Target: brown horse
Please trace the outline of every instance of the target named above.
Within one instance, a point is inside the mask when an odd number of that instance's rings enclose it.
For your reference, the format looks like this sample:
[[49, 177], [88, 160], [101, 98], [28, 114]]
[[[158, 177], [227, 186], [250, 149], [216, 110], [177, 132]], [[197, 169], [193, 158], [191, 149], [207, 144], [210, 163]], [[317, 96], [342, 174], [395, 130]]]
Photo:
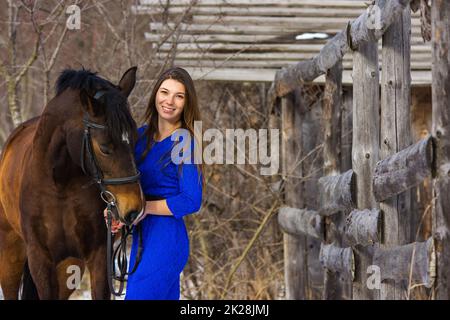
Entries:
[[[106, 205], [100, 195], [100, 190], [104, 198], [113, 197], [116, 207], [116, 218], [129, 225], [143, 212], [144, 201], [134, 161], [133, 151], [137, 133], [136, 126], [128, 107], [127, 98], [134, 87], [136, 79], [136, 66], [125, 73], [117, 86], [87, 70], [64, 70], [56, 82], [56, 95], [48, 104], [41, 115], [24, 123], [14, 130], [4, 145], [0, 165], [0, 283], [5, 299], [17, 299], [23, 271], [23, 281], [31, 280], [39, 299], [67, 299], [74, 290], [67, 280], [72, 275], [70, 265], [77, 265], [83, 273], [86, 265], [90, 272], [92, 299], [110, 299], [107, 277], [106, 254], [107, 231], [103, 214]], [[24, 284], [22, 298], [31, 297]]]

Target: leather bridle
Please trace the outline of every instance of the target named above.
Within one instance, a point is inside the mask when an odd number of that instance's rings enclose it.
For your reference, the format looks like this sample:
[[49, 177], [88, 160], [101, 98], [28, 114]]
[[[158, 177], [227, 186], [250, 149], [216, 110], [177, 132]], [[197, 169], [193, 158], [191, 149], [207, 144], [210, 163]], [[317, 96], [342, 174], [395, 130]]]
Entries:
[[[101, 170], [98, 165], [92, 145], [91, 129], [107, 130], [107, 126], [91, 121], [86, 112], [83, 117], [84, 130], [83, 134], [81, 156], [81, 168], [86, 175], [92, 177], [94, 183], [98, 184], [101, 191], [100, 194], [101, 199], [107, 204], [107, 228], [108, 232], [107, 239], [107, 271], [108, 283], [111, 293], [116, 296], [121, 296], [127, 276], [135, 271], [141, 259], [142, 242], [141, 230], [138, 225], [136, 229], [139, 234], [139, 243], [138, 252], [134, 266], [131, 272], [127, 272], [126, 238], [131, 234], [131, 227], [125, 226], [122, 229], [122, 234], [119, 246], [114, 250], [113, 246], [112, 219], [119, 220], [116, 204], [116, 199], [113, 193], [105, 189], [107, 185], [119, 185], [139, 182], [140, 177], [140, 173], [136, 168], [136, 174], [127, 177], [113, 178], [105, 179]], [[101, 90], [95, 94], [94, 99], [98, 100], [107, 91]], [[120, 286], [118, 291], [115, 290], [112, 279], [120, 281]], [[90, 163], [90, 175], [85, 162], [87, 158]], [[120, 275], [116, 275], [116, 264], [115, 266], [116, 257]]]

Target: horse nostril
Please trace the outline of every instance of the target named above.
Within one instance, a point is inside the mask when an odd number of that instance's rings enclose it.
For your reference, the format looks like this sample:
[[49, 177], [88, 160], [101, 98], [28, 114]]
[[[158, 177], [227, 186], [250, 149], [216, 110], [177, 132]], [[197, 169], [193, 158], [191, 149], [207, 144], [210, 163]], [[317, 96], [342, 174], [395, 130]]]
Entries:
[[127, 225], [131, 225], [135, 220], [138, 217], [139, 213], [140, 212], [135, 211], [133, 211], [127, 215], [125, 219], [125, 220], [127, 224]]

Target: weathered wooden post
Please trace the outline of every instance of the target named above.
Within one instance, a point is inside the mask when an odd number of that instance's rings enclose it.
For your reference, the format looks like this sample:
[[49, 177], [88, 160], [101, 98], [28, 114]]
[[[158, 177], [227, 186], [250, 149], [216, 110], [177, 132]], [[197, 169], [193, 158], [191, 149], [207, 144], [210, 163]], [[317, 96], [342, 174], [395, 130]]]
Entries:
[[[381, 92], [381, 129], [380, 158], [383, 159], [392, 155], [407, 147], [412, 143], [411, 132], [411, 115], [410, 108], [411, 100], [410, 47], [411, 19], [410, 8], [408, 4], [403, 12], [391, 25], [382, 36], [382, 69]], [[380, 203], [380, 208], [383, 213], [384, 227], [381, 247], [386, 248], [406, 244], [415, 240], [411, 235], [413, 226], [414, 217], [411, 208], [411, 191], [407, 190], [400, 194], [389, 198]], [[400, 283], [393, 280], [386, 280], [381, 287], [380, 298], [384, 300], [395, 300], [406, 299], [406, 283]], [[380, 269], [381, 274], [389, 271]]]
[[[373, 196], [372, 185], [372, 174], [376, 163], [378, 159], [379, 147], [379, 84], [378, 53], [377, 42], [362, 43], [353, 54], [353, 139], [352, 160], [353, 170], [356, 175], [357, 192], [356, 199], [357, 209], [370, 209], [377, 208], [378, 204]], [[378, 298], [376, 293], [367, 287], [368, 268], [372, 263], [372, 245], [365, 246], [359, 244], [354, 246], [355, 262], [355, 279], [353, 285], [353, 298], [358, 300]]]
[[[337, 176], [340, 172], [341, 119], [342, 91], [342, 61], [339, 61], [336, 65], [327, 72], [324, 94], [323, 107], [324, 147], [323, 151], [324, 163], [324, 176]], [[347, 299], [351, 296], [349, 292], [345, 292], [346, 287], [341, 279], [347, 279], [334, 270], [326, 269], [324, 275], [324, 280], [323, 299], [330, 300]], [[324, 243], [331, 245], [342, 247], [341, 231], [344, 224], [345, 212], [339, 212], [325, 218], [325, 225], [326, 229]], [[321, 201], [321, 208], [325, 207], [327, 203]]]
[[431, 15], [432, 23], [432, 54], [433, 58], [432, 69], [432, 134], [435, 140], [436, 146], [435, 158], [436, 170], [433, 182], [433, 195], [436, 199], [433, 208], [433, 233], [436, 241], [437, 263], [437, 270], [436, 299], [450, 299], [450, 206], [450, 92], [450, 2], [447, 0], [434, 0], [432, 3]]
[[[290, 207], [299, 208], [304, 208], [301, 190], [301, 184], [298, 179], [293, 179], [292, 176], [302, 176], [302, 166], [299, 162], [301, 151], [302, 142], [300, 108], [295, 105], [295, 93], [290, 93], [281, 99], [281, 120], [282, 142], [282, 172], [285, 182], [284, 196], [285, 204]], [[307, 267], [306, 252], [307, 248], [306, 237], [304, 234], [293, 235], [293, 234], [284, 233], [284, 253], [285, 273], [286, 299], [291, 300], [300, 300], [307, 299], [308, 272]]]

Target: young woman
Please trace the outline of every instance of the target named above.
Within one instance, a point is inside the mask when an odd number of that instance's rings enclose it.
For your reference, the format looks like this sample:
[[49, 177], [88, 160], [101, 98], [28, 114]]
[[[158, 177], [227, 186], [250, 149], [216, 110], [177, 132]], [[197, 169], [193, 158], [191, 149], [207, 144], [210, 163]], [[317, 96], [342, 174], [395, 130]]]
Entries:
[[[200, 120], [196, 94], [193, 82], [188, 73], [183, 68], [171, 68], [160, 76], [152, 92], [145, 116], [145, 125], [138, 130], [139, 138], [135, 148], [135, 156], [138, 168], [141, 173], [141, 185], [147, 201], [144, 215], [139, 218], [133, 225], [140, 225], [142, 238], [142, 252], [140, 262], [135, 272], [128, 277], [127, 289], [125, 299], [158, 299], [175, 300], [180, 298], [180, 275], [188, 261], [189, 251], [189, 242], [183, 216], [199, 211], [202, 199], [202, 182], [201, 167], [193, 162], [194, 121]], [[181, 164], [173, 159], [173, 149], [178, 143], [189, 143], [184, 160]], [[130, 269], [134, 266], [138, 249], [139, 241], [137, 232], [133, 232], [133, 241], [130, 260]], [[189, 133], [192, 139], [173, 141], [181, 130]], [[116, 232], [121, 226], [115, 226]]]

